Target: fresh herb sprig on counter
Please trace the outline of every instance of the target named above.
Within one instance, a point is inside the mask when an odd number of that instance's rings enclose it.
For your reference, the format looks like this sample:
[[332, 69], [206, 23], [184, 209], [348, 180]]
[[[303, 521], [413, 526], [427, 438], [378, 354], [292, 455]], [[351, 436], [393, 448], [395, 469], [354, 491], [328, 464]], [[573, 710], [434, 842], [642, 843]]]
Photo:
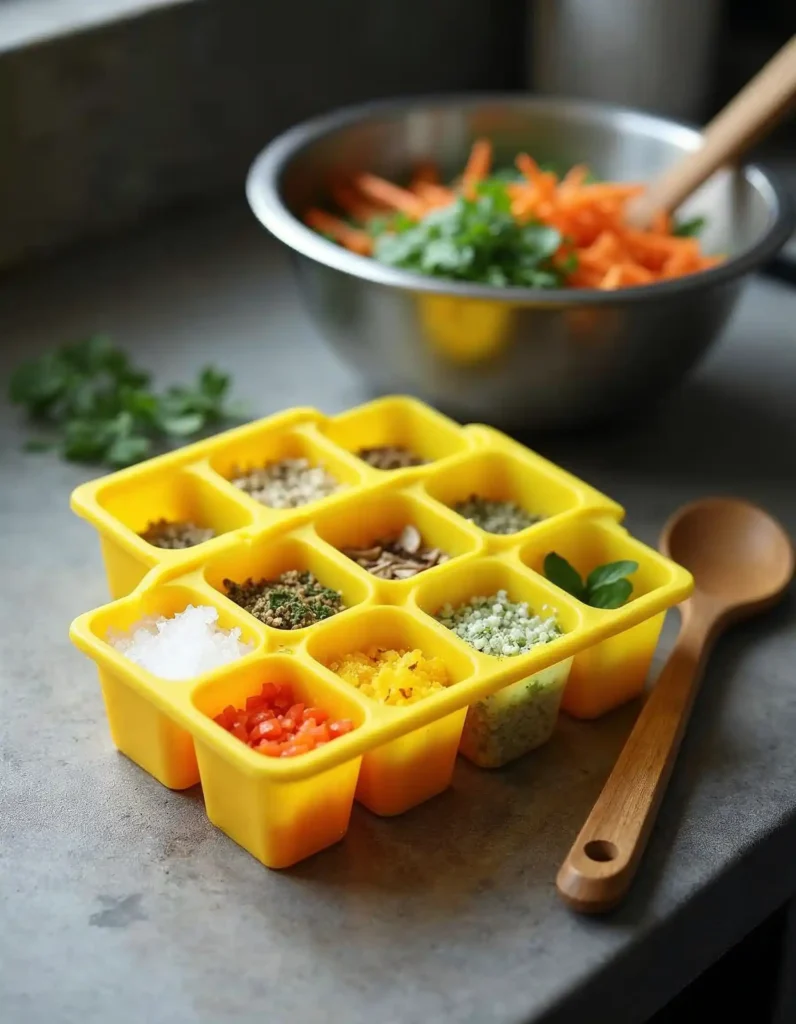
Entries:
[[625, 604], [633, 592], [633, 585], [627, 577], [638, 571], [639, 563], [629, 560], [621, 560], [596, 567], [584, 581], [580, 575], [566, 559], [554, 552], [550, 552], [544, 559], [544, 573], [547, 579], [584, 603], [593, 607], [604, 609], [616, 609]]
[[558, 288], [564, 285], [566, 275], [574, 270], [576, 265], [574, 255], [559, 263], [552, 259], [562, 243], [561, 232], [538, 222], [519, 223], [511, 214], [511, 200], [504, 180], [492, 178], [479, 183], [473, 200], [461, 196], [449, 205], [430, 212], [417, 223], [402, 215], [390, 219], [378, 218], [365, 225], [375, 237], [374, 257], [382, 263], [428, 275], [495, 286]]
[[67, 460], [116, 468], [127, 466], [214, 428], [241, 420], [241, 412], [226, 404], [231, 378], [211, 367], [202, 368], [194, 384], [173, 386], [162, 393], [152, 391], [150, 374], [133, 365], [128, 355], [103, 335], [95, 335], [76, 343], [63, 345], [19, 367], [10, 380], [10, 401], [25, 408], [29, 420], [42, 432], [25, 446], [30, 451], [56, 450]]

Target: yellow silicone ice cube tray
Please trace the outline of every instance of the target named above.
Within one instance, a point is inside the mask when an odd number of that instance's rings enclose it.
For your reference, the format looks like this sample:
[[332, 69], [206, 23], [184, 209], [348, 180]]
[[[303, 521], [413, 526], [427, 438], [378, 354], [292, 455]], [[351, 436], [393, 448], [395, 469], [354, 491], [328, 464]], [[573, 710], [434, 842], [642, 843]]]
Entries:
[[[522, 680], [544, 680], [553, 665], [563, 690], [563, 708], [577, 717], [595, 717], [641, 693], [666, 610], [686, 597], [694, 584], [686, 571], [629, 536], [620, 523], [624, 512], [615, 502], [491, 427], [459, 425], [414, 399], [390, 396], [329, 418], [312, 409], [295, 409], [233, 430], [81, 486], [72, 494], [72, 509], [97, 527], [113, 602], [74, 621], [70, 638], [97, 664], [112, 737], [119, 749], [170, 789], [184, 789], [201, 781], [209, 819], [269, 867], [285, 867], [341, 839], [347, 828], [354, 798], [379, 815], [396, 815], [444, 790], [450, 782], [469, 705], [487, 721], [501, 709], [487, 699], [504, 691], [511, 708]], [[106, 641], [110, 632], [126, 630], [146, 615], [172, 615], [191, 604], [214, 606], [222, 628], [239, 627], [252, 652], [222, 669], [182, 681], [161, 680], [132, 662]], [[298, 698], [354, 721], [355, 730], [308, 754], [280, 760], [256, 753], [212, 720], [227, 704], [239, 707], [267, 681], [291, 683]], [[537, 610], [553, 608], [564, 635], [523, 655], [500, 659], [478, 652], [435, 620], [440, 606], [503, 590]], [[329, 669], [336, 657], [372, 646], [413, 649], [445, 660], [451, 685], [412, 705], [391, 708], [369, 699]], [[267, 627], [225, 596], [224, 579], [273, 578], [290, 569], [309, 570], [324, 584], [341, 592], [347, 609], [329, 619], [294, 632]], [[266, 507], [229, 482], [234, 473], [293, 456], [321, 465], [344, 486], [328, 497], [289, 511]], [[547, 581], [540, 570], [545, 554], [553, 549], [563, 555], [583, 574], [603, 562], [629, 557], [639, 563], [631, 601], [615, 611], [588, 607]], [[413, 522], [426, 542], [450, 554], [449, 560], [410, 579], [393, 582], [375, 577], [341, 552], [396, 533]], [[452, 506], [472, 495], [516, 502], [544, 519], [511, 537], [488, 534], [456, 513]], [[215, 531], [215, 538], [186, 550], [162, 550], [139, 537], [150, 520], [190, 520]], [[390, 472], [373, 468], [355, 455], [360, 448], [399, 444], [417, 453], [426, 463]], [[465, 743], [461, 751], [480, 764], [477, 756]]]

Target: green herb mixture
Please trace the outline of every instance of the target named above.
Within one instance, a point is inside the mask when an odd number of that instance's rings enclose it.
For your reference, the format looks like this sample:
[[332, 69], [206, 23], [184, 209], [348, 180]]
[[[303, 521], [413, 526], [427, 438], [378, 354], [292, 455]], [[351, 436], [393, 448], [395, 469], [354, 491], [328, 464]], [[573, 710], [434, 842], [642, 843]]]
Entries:
[[566, 276], [578, 266], [574, 254], [555, 264], [552, 259], [563, 240], [558, 230], [540, 223], [519, 224], [511, 212], [511, 201], [504, 178], [492, 177], [477, 185], [474, 199], [459, 197], [450, 205], [431, 212], [417, 223], [402, 215], [389, 219], [375, 218], [365, 226], [375, 237], [374, 258], [386, 264], [428, 275], [495, 286], [512, 286], [546, 288], [563, 288]]
[[126, 353], [101, 334], [79, 342], [61, 346], [19, 367], [10, 380], [10, 401], [24, 407], [29, 419], [43, 432], [26, 444], [29, 451], [57, 450], [67, 460], [120, 468], [140, 461], [174, 444], [241, 418], [226, 402], [231, 378], [211, 367], [203, 368], [193, 384], [172, 386], [162, 393], [152, 391], [150, 374], [133, 365]]

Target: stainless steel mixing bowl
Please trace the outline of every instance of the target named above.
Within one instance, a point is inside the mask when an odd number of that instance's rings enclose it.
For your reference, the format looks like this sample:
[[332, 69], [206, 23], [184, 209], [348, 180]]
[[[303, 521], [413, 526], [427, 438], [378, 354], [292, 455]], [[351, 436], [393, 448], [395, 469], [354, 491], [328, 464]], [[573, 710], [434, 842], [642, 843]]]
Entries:
[[537, 428], [565, 428], [645, 407], [677, 383], [714, 341], [733, 310], [746, 277], [784, 243], [793, 229], [793, 213], [785, 195], [763, 170], [751, 166], [715, 177], [681, 210], [683, 216], [705, 215], [708, 223], [702, 239], [707, 251], [730, 254], [726, 263], [704, 273], [655, 285], [619, 291], [505, 289], [448, 282], [395, 269], [345, 251], [302, 225], [301, 214], [310, 205], [324, 203], [328, 183], [338, 175], [366, 169], [399, 181], [419, 159], [433, 158], [451, 178], [461, 170], [473, 138], [485, 136], [494, 140], [497, 161], [509, 165], [519, 150], [562, 166], [586, 162], [601, 179], [643, 181], [701, 142], [697, 130], [638, 112], [575, 101], [517, 96], [453, 97], [369, 104], [326, 116], [296, 127], [271, 143], [254, 162], [247, 181], [248, 200], [261, 223], [294, 252], [301, 292], [323, 335], [376, 390], [412, 392], [461, 418]]

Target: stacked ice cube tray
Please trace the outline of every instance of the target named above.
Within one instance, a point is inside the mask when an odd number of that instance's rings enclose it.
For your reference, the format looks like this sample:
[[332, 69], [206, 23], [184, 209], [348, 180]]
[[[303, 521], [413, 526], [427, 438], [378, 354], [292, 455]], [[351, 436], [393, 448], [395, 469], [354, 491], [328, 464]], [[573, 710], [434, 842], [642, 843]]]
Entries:
[[[113, 741], [121, 751], [171, 790], [201, 784], [209, 820], [269, 867], [287, 867], [344, 837], [355, 799], [379, 815], [397, 815], [444, 790], [450, 783], [467, 711], [558, 664], [568, 677], [562, 708], [575, 717], [593, 718], [641, 693], [666, 610], [688, 595], [693, 582], [684, 570], [629, 536], [620, 524], [624, 510], [613, 501], [499, 432], [481, 425], [460, 426], [414, 399], [391, 396], [329, 418], [312, 409], [295, 409], [256, 422], [81, 486], [72, 495], [72, 508], [99, 531], [112, 602], [75, 620], [70, 637], [97, 665]], [[221, 627], [238, 626], [253, 652], [222, 669], [185, 681], [161, 680], [124, 657], [106, 639], [149, 615], [171, 616], [190, 604], [215, 606]], [[213, 721], [226, 705], [242, 706], [267, 680], [290, 683], [297, 697], [355, 722], [354, 731], [312, 752], [288, 759], [258, 754]], [[479, 653], [434, 619], [438, 608], [504, 589], [512, 600], [554, 610], [564, 635], [517, 657], [499, 658]], [[445, 660], [451, 685], [408, 707], [385, 706], [363, 695], [328, 668], [335, 658], [370, 647], [416, 649]], [[267, 627], [225, 597], [223, 580], [271, 579], [290, 569], [309, 570], [324, 584], [341, 592], [347, 610], [299, 631]], [[293, 510], [277, 510], [260, 504], [230, 482], [233, 473], [287, 458], [303, 458], [323, 467], [344, 486], [331, 496]], [[583, 573], [610, 560], [631, 559], [639, 563], [632, 600], [616, 611], [589, 608], [543, 578], [542, 561], [554, 549]], [[427, 544], [449, 553], [451, 559], [410, 579], [394, 581], [374, 577], [341, 552], [399, 532], [410, 521]], [[545, 518], [514, 536], [490, 535], [452, 510], [472, 494], [494, 500], [511, 500]], [[215, 538], [179, 552], [154, 547], [140, 537], [150, 520], [189, 520], [215, 530]], [[390, 471], [374, 469], [355, 455], [363, 447], [404, 446], [426, 460], [425, 465]]]

